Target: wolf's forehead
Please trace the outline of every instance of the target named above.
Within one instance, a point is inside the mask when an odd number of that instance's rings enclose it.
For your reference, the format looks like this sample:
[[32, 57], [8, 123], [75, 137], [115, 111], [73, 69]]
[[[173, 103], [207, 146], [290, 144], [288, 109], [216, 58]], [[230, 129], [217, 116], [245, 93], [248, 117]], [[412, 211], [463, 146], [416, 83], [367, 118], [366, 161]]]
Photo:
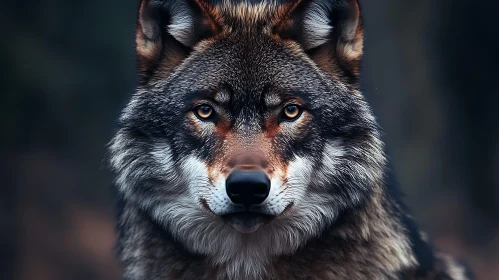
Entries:
[[272, 108], [277, 106], [281, 104], [288, 94], [280, 91], [275, 91], [267, 89], [261, 90], [248, 89], [248, 90], [243, 89], [236, 91], [232, 91], [225, 88], [221, 88], [209, 94], [213, 99], [213, 100], [222, 105], [228, 105], [236, 100], [236, 103], [241, 103], [244, 107], [259, 106], [263, 105], [267, 107]]
[[233, 99], [239, 100], [240, 105], [243, 105], [243, 107], [250, 107], [254, 106], [258, 107], [262, 105], [269, 108], [273, 108], [279, 106], [286, 98], [287, 94], [277, 91], [268, 90], [264, 90], [259, 92], [250, 90], [246, 91], [234, 92], [230, 93], [224, 90], [222, 90], [215, 93], [214, 100], [222, 104], [227, 104]]

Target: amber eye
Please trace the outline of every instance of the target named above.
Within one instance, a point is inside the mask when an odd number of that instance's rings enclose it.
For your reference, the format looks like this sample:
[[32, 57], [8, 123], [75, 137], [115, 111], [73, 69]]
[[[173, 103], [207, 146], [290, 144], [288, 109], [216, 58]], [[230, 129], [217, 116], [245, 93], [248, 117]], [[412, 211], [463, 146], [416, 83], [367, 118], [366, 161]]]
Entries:
[[289, 105], [285, 107], [283, 111], [284, 118], [288, 120], [294, 120], [298, 118], [300, 116], [301, 112], [301, 108], [297, 105]]
[[201, 105], [197, 107], [196, 106], [195, 111], [196, 115], [201, 119], [205, 120], [208, 119], [213, 115], [213, 111], [214, 111], [212, 107], [208, 105]]

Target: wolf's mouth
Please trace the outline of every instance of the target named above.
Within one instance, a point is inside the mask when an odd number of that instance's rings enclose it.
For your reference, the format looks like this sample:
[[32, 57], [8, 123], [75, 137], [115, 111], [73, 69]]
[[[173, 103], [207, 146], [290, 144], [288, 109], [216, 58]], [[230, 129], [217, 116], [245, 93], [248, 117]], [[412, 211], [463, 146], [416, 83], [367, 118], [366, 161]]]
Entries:
[[274, 216], [260, 213], [250, 212], [239, 212], [235, 213], [228, 214], [221, 216], [225, 221], [235, 229], [240, 232], [245, 233], [250, 233], [254, 232], [260, 228], [260, 227], [269, 222], [274, 218]]

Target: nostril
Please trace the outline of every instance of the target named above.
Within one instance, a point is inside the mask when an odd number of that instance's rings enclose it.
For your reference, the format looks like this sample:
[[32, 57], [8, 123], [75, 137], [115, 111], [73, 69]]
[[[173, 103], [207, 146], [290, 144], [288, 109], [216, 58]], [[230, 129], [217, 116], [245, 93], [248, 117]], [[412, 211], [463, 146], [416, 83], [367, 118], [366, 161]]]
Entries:
[[230, 187], [229, 185], [227, 191], [232, 195], [240, 195], [241, 193], [241, 187], [243, 186], [236, 184], [230, 184]]
[[260, 195], [267, 195], [268, 190], [267, 189], [267, 185], [263, 184], [257, 184], [254, 188], [254, 193]]

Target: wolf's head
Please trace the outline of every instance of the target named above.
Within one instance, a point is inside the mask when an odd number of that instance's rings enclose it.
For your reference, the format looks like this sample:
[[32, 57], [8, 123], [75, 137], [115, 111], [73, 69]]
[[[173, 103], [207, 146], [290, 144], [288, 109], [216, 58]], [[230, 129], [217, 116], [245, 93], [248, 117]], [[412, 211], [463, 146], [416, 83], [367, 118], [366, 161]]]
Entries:
[[186, 0], [151, 1], [143, 0], [140, 6], [136, 32], [139, 85], [120, 120], [120, 128], [111, 145], [112, 165], [117, 174], [117, 186], [124, 199], [141, 207], [191, 251], [211, 257], [215, 263], [240, 262], [239, 274], [257, 269], [244, 260], [252, 256], [255, 262], [267, 262], [269, 256], [290, 253], [332, 224], [339, 215], [362, 202], [381, 183], [384, 158], [376, 124], [368, 106], [358, 90], [358, 71], [362, 50], [362, 27], [359, 7], [356, 0], [253, 1], [248, 0], [218, 1]]

